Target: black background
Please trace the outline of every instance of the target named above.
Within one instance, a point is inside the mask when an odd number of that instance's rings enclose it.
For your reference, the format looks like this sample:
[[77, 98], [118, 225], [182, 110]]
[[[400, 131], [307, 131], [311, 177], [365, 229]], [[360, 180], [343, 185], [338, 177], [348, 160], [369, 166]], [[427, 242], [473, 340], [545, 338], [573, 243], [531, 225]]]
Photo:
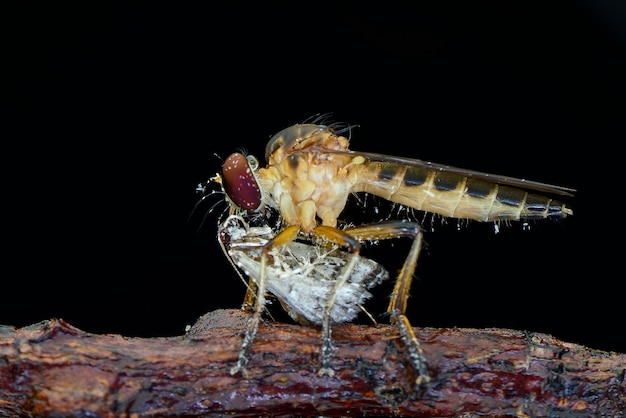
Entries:
[[[626, 351], [623, 335], [623, 250], [621, 186], [623, 175], [621, 160], [626, 97], [626, 33], [619, 27], [626, 10], [602, 1], [424, 3], [392, 2], [377, 6], [343, 2], [293, 5], [287, 2], [230, 2], [203, 4], [136, 2], [107, 5], [89, 2], [33, 4], [5, 17], [18, 23], [11, 27], [8, 87], [11, 111], [5, 137], [2, 298], [0, 323], [21, 326], [58, 317], [85, 331], [150, 337], [179, 335], [201, 315], [216, 308], [239, 308], [245, 289], [216, 245], [216, 219], [223, 205], [201, 222], [214, 199], [189, 216], [198, 199], [194, 186], [219, 171], [222, 158], [241, 147], [262, 158], [265, 143], [276, 131], [320, 113], [332, 112], [333, 120], [360, 126], [352, 133], [351, 149], [397, 155], [577, 188], [577, 197], [565, 200], [576, 214], [562, 222], [541, 221], [525, 231], [516, 223], [495, 235], [493, 225], [473, 223], [458, 230], [455, 222], [439, 223], [425, 235], [429, 246], [420, 261], [407, 314], [415, 326], [502, 327], [549, 333], [559, 338], [605, 350]], [[400, 241], [371, 249], [366, 253], [394, 271], [401, 266], [408, 244]], [[370, 216], [346, 211], [346, 219], [376, 220], [390, 212]]]

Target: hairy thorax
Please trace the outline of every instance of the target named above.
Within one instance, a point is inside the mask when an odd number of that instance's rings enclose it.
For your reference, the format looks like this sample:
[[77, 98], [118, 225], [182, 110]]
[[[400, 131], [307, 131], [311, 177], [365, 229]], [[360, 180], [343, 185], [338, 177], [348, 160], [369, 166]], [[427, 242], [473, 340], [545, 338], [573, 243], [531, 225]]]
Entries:
[[318, 217], [322, 225], [336, 227], [337, 218], [344, 208], [347, 199], [357, 179], [357, 166], [350, 156], [324, 153], [322, 149], [341, 150], [348, 150], [348, 140], [327, 129], [321, 130], [298, 141], [287, 142], [275, 150], [269, 158], [268, 166], [259, 170], [258, 175], [262, 188], [269, 191], [274, 204], [279, 208], [287, 224], [299, 226], [304, 232], [311, 232], [318, 224]]

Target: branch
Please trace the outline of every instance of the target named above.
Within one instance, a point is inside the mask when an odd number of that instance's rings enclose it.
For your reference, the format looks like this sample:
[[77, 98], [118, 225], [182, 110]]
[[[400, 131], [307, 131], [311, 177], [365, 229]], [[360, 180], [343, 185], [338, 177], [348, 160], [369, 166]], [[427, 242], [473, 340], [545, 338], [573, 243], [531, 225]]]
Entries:
[[412, 390], [414, 376], [403, 358], [402, 344], [396, 327], [347, 325], [333, 327], [335, 377], [319, 377], [317, 373], [320, 342], [319, 328], [277, 323], [261, 325], [251, 353], [248, 379], [230, 375], [229, 370], [236, 361], [247, 316], [240, 310], [220, 310], [205, 315], [183, 336], [164, 338], [130, 338], [118, 335], [97, 335], [84, 332], [56, 319], [22, 328], [0, 327], [0, 416], [96, 416], [100, 417], [161, 416], [265, 416], [269, 415], [334, 416], [395, 415], [422, 417], [481, 416], [619, 416], [626, 409], [625, 354], [600, 351], [560, 341], [548, 335], [500, 329], [415, 329], [428, 361], [432, 379], [420, 394]]

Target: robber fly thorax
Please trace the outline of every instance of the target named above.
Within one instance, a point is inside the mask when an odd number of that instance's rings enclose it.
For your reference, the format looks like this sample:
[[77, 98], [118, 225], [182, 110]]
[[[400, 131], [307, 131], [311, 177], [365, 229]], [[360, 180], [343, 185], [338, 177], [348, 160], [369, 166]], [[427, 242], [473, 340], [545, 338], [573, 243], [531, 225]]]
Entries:
[[408, 294], [422, 244], [422, 230], [417, 222], [391, 221], [337, 229], [337, 219], [342, 214], [351, 193], [365, 192], [411, 208], [447, 217], [485, 222], [553, 218], [564, 218], [573, 213], [571, 209], [548, 195], [573, 196], [575, 190], [531, 181], [484, 173], [413, 159], [349, 150], [349, 140], [340, 134], [350, 128], [338, 125], [331, 126], [308, 123], [294, 125], [279, 132], [270, 139], [265, 150], [267, 166], [260, 168], [255, 158], [235, 152], [225, 160], [221, 174], [212, 179], [220, 183], [231, 205], [231, 213], [258, 214], [270, 209], [279, 213], [281, 225], [264, 245], [258, 260], [254, 313], [248, 325], [237, 364], [231, 371], [244, 373], [252, 343], [264, 305], [270, 253], [274, 248], [286, 246], [298, 237], [339, 245], [349, 253], [323, 306], [322, 321], [322, 346], [320, 375], [332, 375], [332, 342], [330, 334], [331, 314], [338, 290], [347, 283], [358, 262], [361, 241], [410, 237], [413, 242], [395, 284], [388, 307], [392, 322], [399, 327], [401, 338], [406, 345], [408, 358], [416, 373], [416, 382], [418, 386], [429, 381], [428, 371], [420, 345], [405, 314]]

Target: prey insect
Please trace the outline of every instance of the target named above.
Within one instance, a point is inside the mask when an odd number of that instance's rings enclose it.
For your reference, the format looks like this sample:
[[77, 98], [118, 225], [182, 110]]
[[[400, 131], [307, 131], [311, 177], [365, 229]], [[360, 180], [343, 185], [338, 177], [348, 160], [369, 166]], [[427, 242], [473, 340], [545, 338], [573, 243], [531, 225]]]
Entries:
[[225, 160], [222, 173], [211, 180], [220, 183], [231, 205], [231, 214], [259, 215], [270, 209], [280, 213], [280, 225], [262, 246], [256, 273], [253, 315], [248, 324], [236, 366], [230, 371], [244, 373], [252, 344], [264, 306], [266, 288], [272, 274], [269, 268], [272, 250], [287, 246], [299, 237], [337, 245], [347, 250], [348, 257], [338, 273], [321, 311], [322, 341], [320, 375], [333, 375], [331, 330], [332, 314], [339, 290], [349, 281], [359, 263], [362, 242], [407, 237], [413, 240], [408, 254], [395, 282], [387, 310], [393, 324], [397, 325], [410, 362], [417, 375], [415, 381], [418, 386], [429, 381], [428, 369], [419, 343], [405, 314], [409, 292], [422, 245], [422, 231], [418, 222], [394, 221], [338, 229], [338, 220], [351, 194], [362, 192], [371, 194], [404, 206], [445, 217], [490, 222], [552, 218], [561, 219], [573, 214], [572, 209], [549, 195], [574, 196], [574, 189], [464, 169], [413, 159], [349, 150], [349, 140], [341, 134], [349, 130], [348, 126], [305, 123], [291, 126], [279, 132], [270, 139], [265, 149], [266, 167], [260, 168], [256, 159], [235, 152]]
[[[350, 259], [350, 255], [336, 246], [325, 247], [308, 242], [293, 241], [281, 248], [274, 248], [267, 254], [266, 281], [266, 290], [276, 297], [284, 309], [293, 320], [303, 325], [321, 325], [323, 321], [323, 306], [334, 291], [335, 302], [330, 313], [331, 323], [345, 323], [353, 321], [363, 311], [373, 319], [365, 309], [363, 304], [373, 295], [368, 290], [390, 278], [389, 274], [384, 267], [372, 260], [362, 257], [357, 262], [348, 281], [334, 290], [336, 278]], [[244, 272], [250, 279], [249, 285], [255, 285], [261, 279], [261, 259], [265, 245], [275, 237], [276, 230], [267, 224], [255, 226], [241, 215], [230, 215], [220, 224], [218, 232], [219, 241], [224, 252], [237, 268]], [[251, 300], [243, 304], [251, 306]]]

